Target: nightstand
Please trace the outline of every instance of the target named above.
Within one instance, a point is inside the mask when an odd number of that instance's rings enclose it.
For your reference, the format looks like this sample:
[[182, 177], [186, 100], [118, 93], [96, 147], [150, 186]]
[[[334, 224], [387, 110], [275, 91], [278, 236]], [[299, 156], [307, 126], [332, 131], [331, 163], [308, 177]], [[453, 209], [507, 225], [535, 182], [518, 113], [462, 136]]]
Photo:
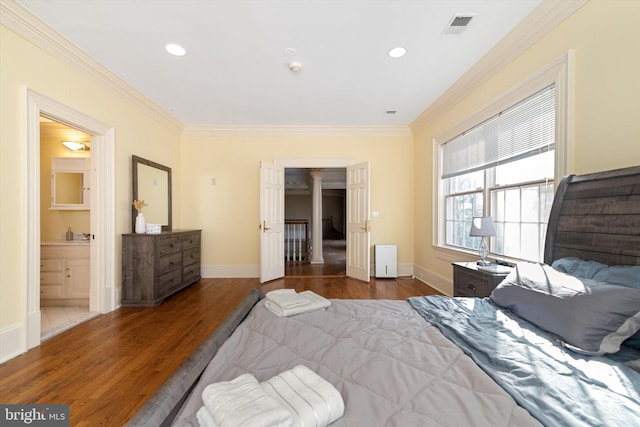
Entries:
[[494, 264], [487, 266], [479, 266], [474, 262], [453, 262], [454, 296], [473, 297], [485, 297], [489, 296], [495, 287], [512, 271], [512, 267]]

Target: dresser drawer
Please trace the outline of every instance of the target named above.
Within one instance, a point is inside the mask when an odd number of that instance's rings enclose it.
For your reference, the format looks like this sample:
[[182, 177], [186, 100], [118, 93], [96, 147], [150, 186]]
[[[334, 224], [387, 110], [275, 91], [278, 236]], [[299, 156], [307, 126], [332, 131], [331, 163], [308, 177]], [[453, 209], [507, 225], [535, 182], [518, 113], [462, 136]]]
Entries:
[[186, 283], [191, 283], [200, 279], [200, 265], [198, 264], [193, 264], [190, 266], [184, 267], [182, 272], [183, 276], [183, 281]]
[[175, 237], [171, 237], [163, 238], [159, 240], [158, 250], [158, 254], [161, 258], [164, 255], [181, 251], [182, 249], [182, 239], [176, 235]]
[[158, 282], [158, 289], [161, 296], [173, 288], [182, 284], [182, 269], [178, 269], [160, 276]]
[[182, 261], [183, 266], [188, 266], [192, 264], [199, 264], [200, 262], [200, 252], [199, 248], [193, 248], [195, 249], [188, 250], [183, 252]]
[[200, 246], [200, 233], [194, 233], [182, 237], [182, 248], [183, 250], [193, 248], [199, 248]]
[[161, 275], [174, 269], [182, 267], [182, 252], [179, 252], [161, 256], [158, 262], [158, 271]]

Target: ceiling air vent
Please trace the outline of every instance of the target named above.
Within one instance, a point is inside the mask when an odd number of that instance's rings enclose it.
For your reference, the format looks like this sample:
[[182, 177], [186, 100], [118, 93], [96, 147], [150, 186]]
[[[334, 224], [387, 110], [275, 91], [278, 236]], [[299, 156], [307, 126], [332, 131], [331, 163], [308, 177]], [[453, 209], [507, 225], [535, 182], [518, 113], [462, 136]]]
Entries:
[[451, 19], [440, 36], [445, 37], [452, 37], [461, 36], [466, 30], [470, 24], [472, 20], [477, 14], [455, 14]]

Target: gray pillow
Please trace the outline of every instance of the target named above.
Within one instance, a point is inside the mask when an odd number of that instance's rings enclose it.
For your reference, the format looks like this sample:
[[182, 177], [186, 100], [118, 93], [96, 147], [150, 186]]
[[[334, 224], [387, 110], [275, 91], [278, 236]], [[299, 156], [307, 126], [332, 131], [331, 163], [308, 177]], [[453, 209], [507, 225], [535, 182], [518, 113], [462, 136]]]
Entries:
[[551, 266], [557, 270], [579, 278], [583, 278], [592, 279], [598, 272], [607, 267], [607, 265], [599, 263], [595, 261], [586, 261], [576, 257], [564, 257], [566, 258], [561, 258], [554, 261]]
[[598, 355], [617, 352], [622, 342], [640, 330], [640, 289], [614, 285], [587, 279], [581, 279], [558, 271], [548, 265], [529, 263], [519, 263], [498, 287], [491, 294], [490, 299], [498, 305], [509, 309], [516, 314], [543, 329], [557, 336], [565, 346], [580, 353]]
[[612, 266], [599, 270], [593, 277], [592, 279], [618, 285], [632, 287], [640, 289], [640, 266]]

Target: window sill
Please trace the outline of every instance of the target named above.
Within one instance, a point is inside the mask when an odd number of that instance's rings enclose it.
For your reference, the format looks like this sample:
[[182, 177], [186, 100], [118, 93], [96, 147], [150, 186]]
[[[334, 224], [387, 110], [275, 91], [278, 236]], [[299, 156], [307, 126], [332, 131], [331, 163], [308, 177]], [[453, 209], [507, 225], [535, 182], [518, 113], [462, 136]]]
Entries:
[[[437, 258], [450, 262], [473, 262], [479, 260], [479, 255], [477, 251], [448, 247], [433, 245], [433, 248]], [[498, 261], [509, 265], [513, 265], [524, 260], [502, 257], [499, 258], [492, 254], [491, 254], [486, 258], [490, 261]]]

